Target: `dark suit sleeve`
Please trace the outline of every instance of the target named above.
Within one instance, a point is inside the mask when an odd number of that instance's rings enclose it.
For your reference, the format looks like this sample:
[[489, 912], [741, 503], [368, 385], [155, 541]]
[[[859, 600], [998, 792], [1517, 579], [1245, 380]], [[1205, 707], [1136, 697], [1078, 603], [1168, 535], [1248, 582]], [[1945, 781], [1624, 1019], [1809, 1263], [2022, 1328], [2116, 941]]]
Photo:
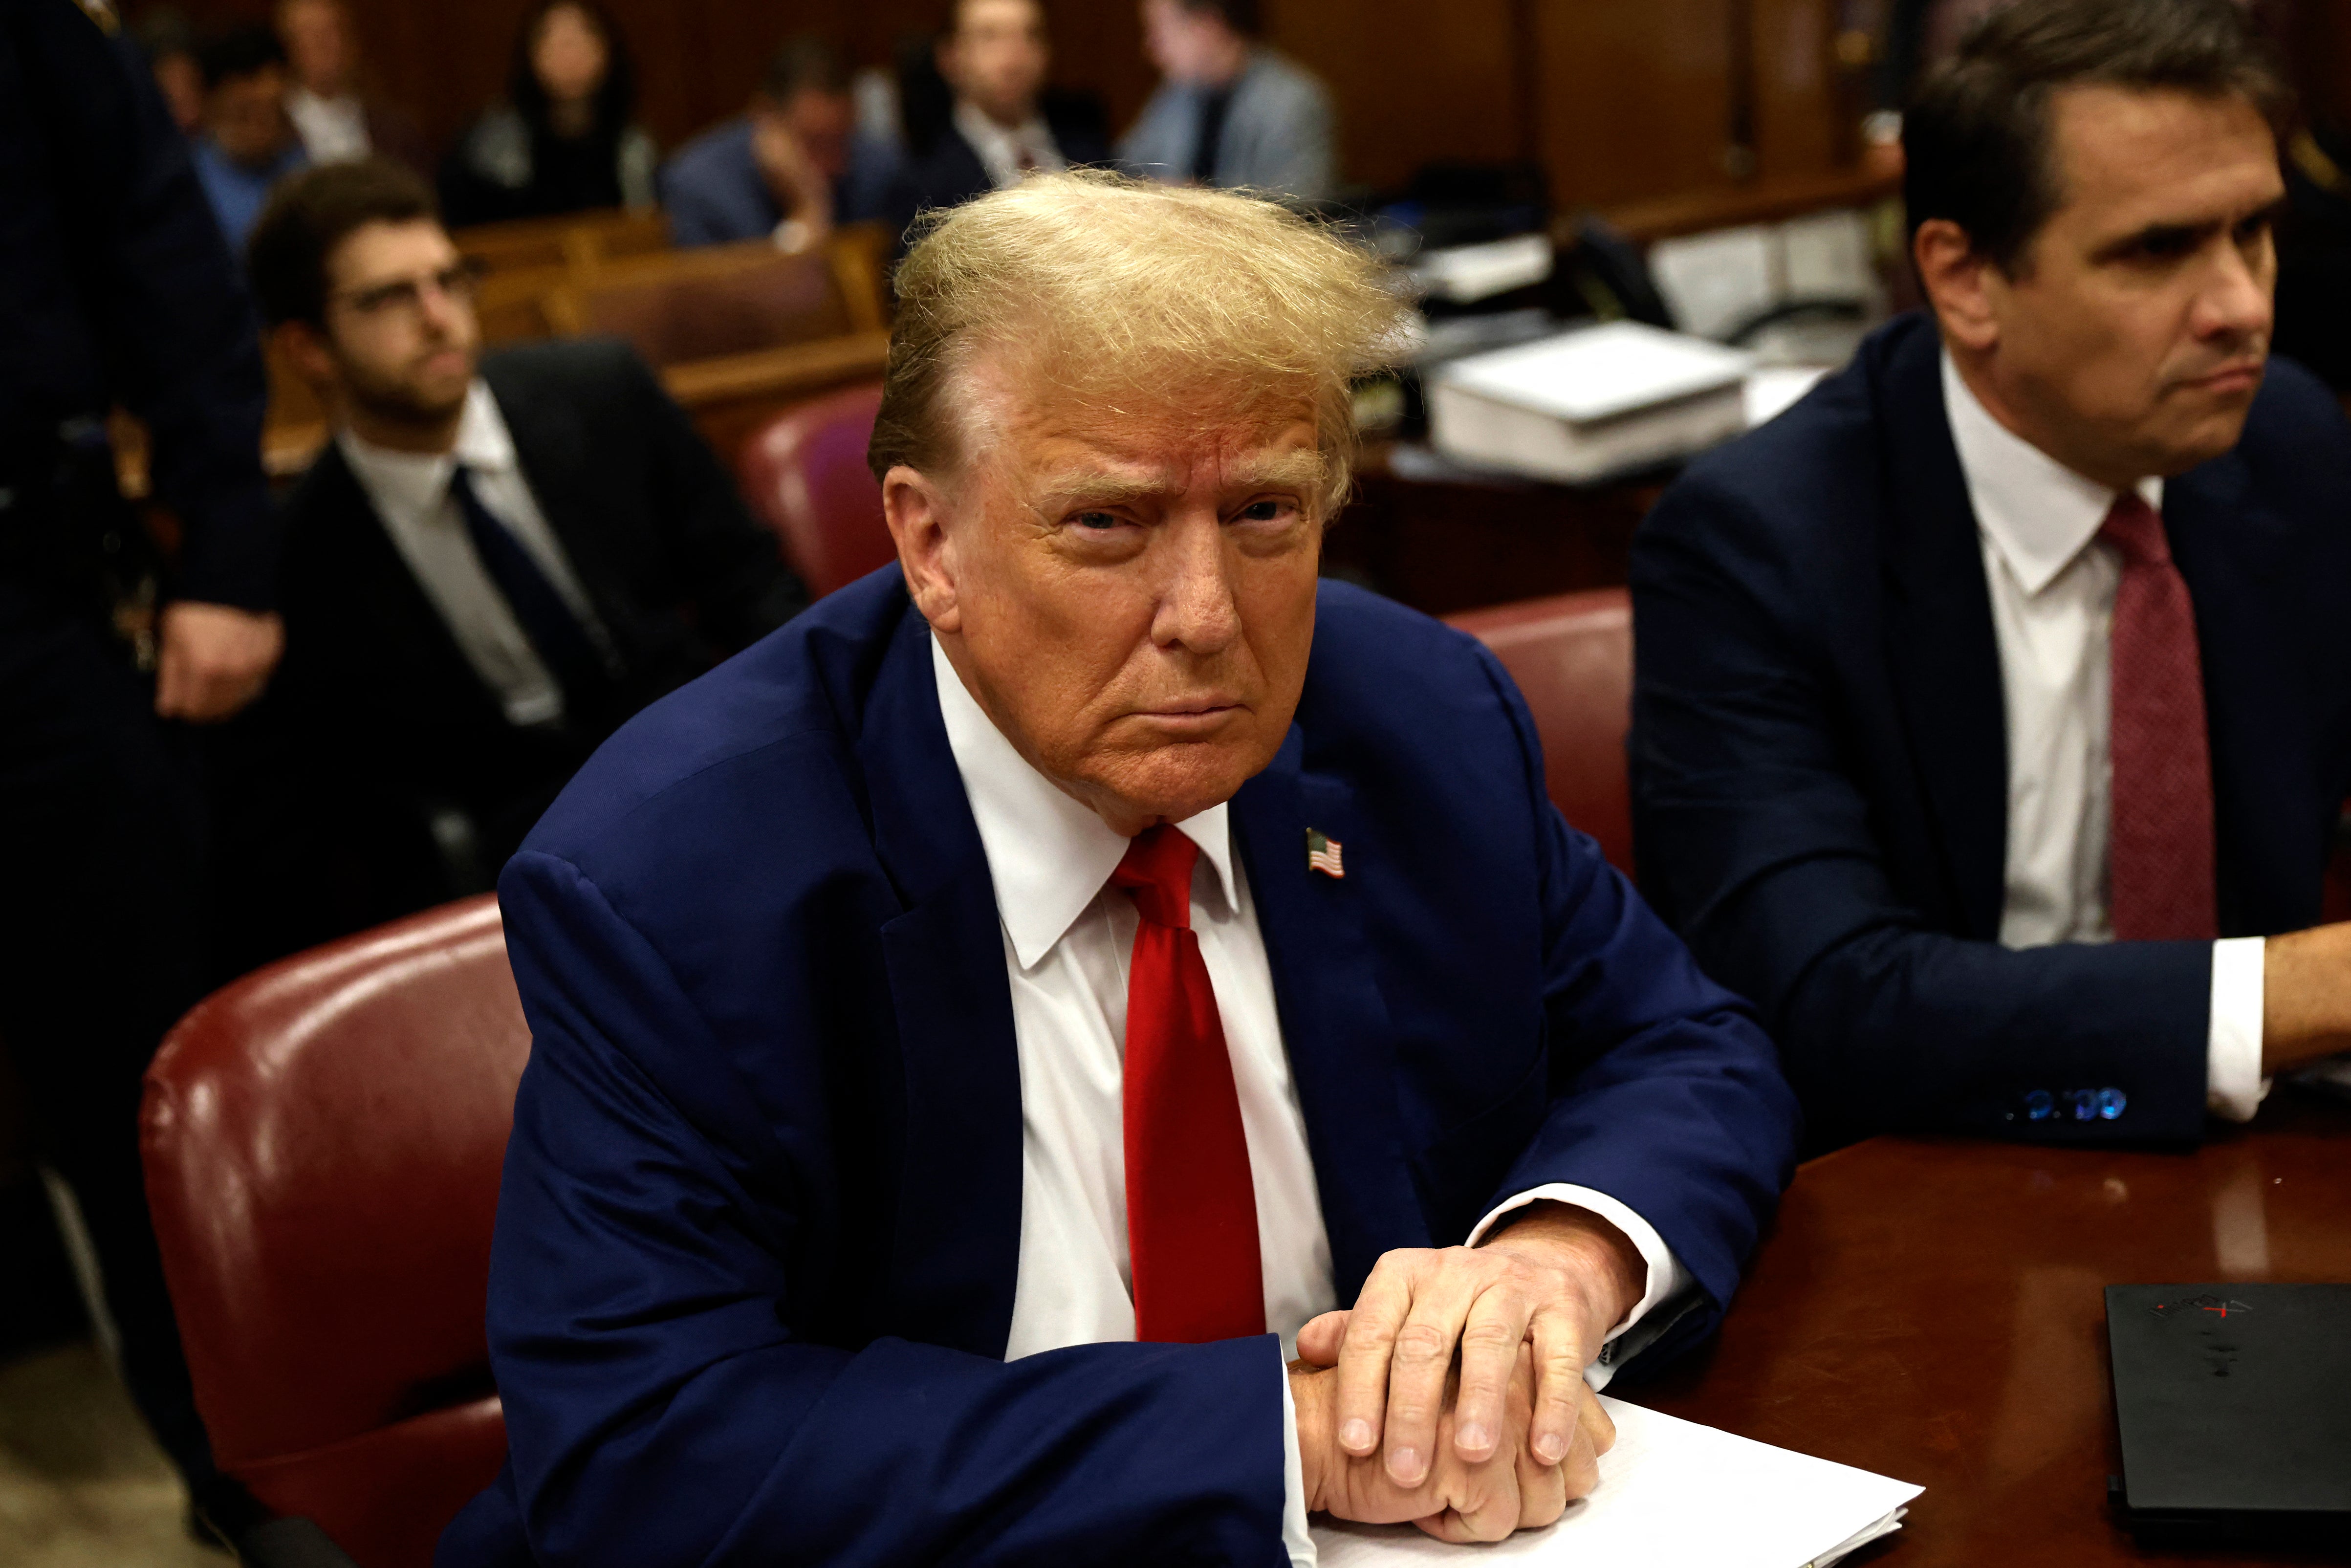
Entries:
[[30, 50], [27, 74], [49, 134], [56, 192], [113, 393], [149, 427], [153, 493], [180, 517], [185, 538], [174, 590], [181, 597], [266, 611], [274, 603], [277, 536], [259, 458], [266, 393], [257, 322], [181, 137], [171, 122], [146, 68], [126, 40], [110, 40], [67, 0], [37, 0], [26, 7], [21, 33]]
[[1771, 1042], [1745, 1004], [1701, 975], [1688, 952], [1588, 837], [1571, 829], [1543, 790], [1540, 744], [1523, 702], [1489, 654], [1484, 656], [1515, 724], [1524, 773], [1517, 797], [1530, 803], [1541, 890], [1551, 1104], [1542, 1124], [1494, 1201], [1546, 1184], [1573, 1184], [1609, 1194], [1647, 1220], [1702, 1288], [1708, 1300], [1644, 1354], [1653, 1357], [1708, 1330], [1729, 1300], [1742, 1269], [1792, 1171], [1800, 1116]]
[[[1759, 1003], [1811, 1116], [1838, 1135], [1921, 1126], [2089, 1140], [2195, 1139], [2203, 1130], [2211, 949], [2206, 943], [2067, 945], [2017, 951], [1938, 931], [1898, 896], [1884, 867], [1871, 802], [1853, 774], [1855, 747], [1841, 743], [1840, 712], [1801, 623], [1809, 603], [1741, 501], [1719, 483], [1686, 480], [1670, 492], [1636, 538], [1632, 564], [1636, 637], [1633, 773], [1641, 875], [1711, 976]], [[2078, 1092], [2121, 1091], [2124, 1113], [2107, 1120]], [[2035, 1121], [2036, 1090], [2050, 1097], [2048, 1119]]]
[[663, 165], [657, 176], [660, 204], [668, 221], [672, 244], [680, 248], [708, 246], [750, 236], [731, 233], [720, 206], [696, 172], [683, 162], [681, 154]]
[[737, 486], [686, 415], [640, 358], [623, 355], [628, 395], [651, 451], [652, 513], [663, 531], [677, 583], [695, 606], [702, 631], [721, 649], [735, 652], [778, 628], [809, 603], [805, 589], [783, 560], [778, 539], [752, 517]]
[[[1272, 1335], [1198, 1346], [1112, 1344], [1077, 1347], [1008, 1363], [893, 1338], [853, 1345], [815, 1343], [789, 1328], [820, 1283], [807, 1260], [840, 1255], [823, 1233], [838, 1209], [810, 1151], [828, 1135], [820, 1106], [802, 1124], [753, 1111], [748, 1094], [714, 1109], [664, 1064], [691, 1057], [705, 1077], [722, 1052], [663, 956], [572, 864], [528, 851], [511, 862], [500, 888], [510, 952], [534, 1036], [502, 1181], [488, 1306], [491, 1353], [511, 1438], [509, 1490], [540, 1568], [745, 1568], [1071, 1563], [1284, 1564], [1280, 1346]], [[444, 1568], [485, 1563], [479, 1512], [461, 1521], [439, 1556]], [[731, 1117], [757, 1124], [740, 1138], [712, 1129]]]

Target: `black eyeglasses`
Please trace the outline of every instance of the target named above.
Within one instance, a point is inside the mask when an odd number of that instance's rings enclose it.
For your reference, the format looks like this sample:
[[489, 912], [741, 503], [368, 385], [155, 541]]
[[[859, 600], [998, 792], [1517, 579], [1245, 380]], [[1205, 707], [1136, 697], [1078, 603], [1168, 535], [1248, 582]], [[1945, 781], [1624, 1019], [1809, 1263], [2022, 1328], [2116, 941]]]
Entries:
[[394, 313], [422, 315], [428, 288], [452, 300], [471, 304], [478, 289], [481, 273], [477, 263], [465, 258], [448, 267], [429, 275], [392, 280], [341, 293], [332, 297], [363, 317], [380, 319]]

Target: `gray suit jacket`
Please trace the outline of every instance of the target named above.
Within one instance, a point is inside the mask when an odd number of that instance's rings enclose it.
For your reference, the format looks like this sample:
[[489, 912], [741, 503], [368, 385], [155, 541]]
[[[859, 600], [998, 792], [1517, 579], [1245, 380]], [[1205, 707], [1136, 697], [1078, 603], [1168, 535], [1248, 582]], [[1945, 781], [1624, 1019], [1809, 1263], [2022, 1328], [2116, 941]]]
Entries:
[[[1327, 200], [1336, 187], [1334, 117], [1328, 91], [1317, 78], [1278, 53], [1260, 46], [1252, 49], [1249, 62], [1235, 83], [1223, 130], [1212, 183], [1219, 187], [1260, 189], [1307, 201]], [[1168, 81], [1154, 95], [1119, 148], [1120, 163], [1139, 174], [1176, 183], [1190, 178], [1207, 91], [1196, 85]]]

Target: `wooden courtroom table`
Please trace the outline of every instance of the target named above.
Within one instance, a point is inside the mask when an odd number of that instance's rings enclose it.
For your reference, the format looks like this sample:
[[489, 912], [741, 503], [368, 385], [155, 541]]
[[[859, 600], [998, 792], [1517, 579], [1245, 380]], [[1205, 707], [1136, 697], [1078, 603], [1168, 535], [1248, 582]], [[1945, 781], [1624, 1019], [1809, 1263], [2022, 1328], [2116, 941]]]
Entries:
[[1354, 580], [1426, 613], [1440, 616], [1531, 598], [1625, 583], [1630, 539], [1670, 476], [1658, 471], [1591, 486], [1571, 486], [1531, 480], [1408, 477], [1395, 472], [1392, 443], [1366, 443], [1353, 499], [1325, 536], [1323, 572]]
[[2228, 1129], [2194, 1153], [2074, 1150], [1935, 1138], [1876, 1138], [1803, 1165], [1714, 1345], [1622, 1395], [1636, 1403], [1761, 1440], [1923, 1485], [1901, 1532], [1852, 1560], [1886, 1568], [2084, 1568], [2133, 1563], [2262, 1563], [2344, 1561], [2272, 1548], [2141, 1551], [2106, 1511], [2106, 1477], [2119, 1471], [2101, 1293], [2106, 1284], [2213, 1281], [2351, 1282], [2351, 1105], [2281, 1086], [2251, 1127]]

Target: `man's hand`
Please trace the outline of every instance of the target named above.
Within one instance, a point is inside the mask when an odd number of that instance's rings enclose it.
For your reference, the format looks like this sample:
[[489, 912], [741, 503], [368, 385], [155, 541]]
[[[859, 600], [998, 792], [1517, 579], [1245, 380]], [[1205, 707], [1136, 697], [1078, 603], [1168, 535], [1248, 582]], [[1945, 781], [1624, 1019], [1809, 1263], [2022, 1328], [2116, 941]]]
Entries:
[[[1300, 1354], [1311, 1363], [1337, 1362], [1337, 1441], [1349, 1456], [1366, 1458], [1384, 1449], [1388, 1479], [1406, 1490], [1423, 1484], [1443, 1441], [1463, 1463], [1481, 1463], [1513, 1438], [1506, 1411], [1510, 1380], [1523, 1346], [1531, 1347], [1535, 1382], [1526, 1447], [1540, 1464], [1559, 1465], [1582, 1443], [1603, 1452], [1614, 1440], [1614, 1430], [1582, 1376], [1610, 1329], [1637, 1302], [1646, 1286], [1646, 1262], [1622, 1232], [1587, 1210], [1540, 1202], [1516, 1213], [1480, 1247], [1390, 1251], [1376, 1264], [1353, 1309], [1312, 1320], [1300, 1333]], [[1443, 1419], [1457, 1349], [1459, 1356], [1458, 1404], [1450, 1419]]]
[[214, 604], [182, 601], [167, 604], [161, 616], [156, 709], [158, 715], [207, 724], [226, 719], [252, 701], [263, 690], [284, 649], [284, 629], [279, 617]]
[[755, 160], [770, 191], [788, 220], [795, 221], [816, 238], [821, 238], [831, 228], [831, 186], [780, 115], [764, 113], [755, 116], [752, 141]]
[[1416, 1487], [1399, 1487], [1374, 1457], [1357, 1457], [1343, 1450], [1332, 1436], [1339, 1373], [1301, 1360], [1290, 1367], [1307, 1510], [1343, 1519], [1375, 1523], [1413, 1522], [1437, 1539], [1460, 1543], [1499, 1541], [1520, 1529], [1546, 1527], [1560, 1517], [1569, 1500], [1585, 1495], [1597, 1481], [1596, 1455], [1587, 1448], [1577, 1450], [1564, 1466], [1542, 1464], [1530, 1454], [1523, 1440], [1531, 1413], [1534, 1381], [1531, 1354], [1521, 1345], [1507, 1387], [1502, 1427], [1510, 1436], [1480, 1462], [1459, 1459], [1449, 1441], [1452, 1414], [1440, 1417], [1439, 1459]]
[[2272, 1073], [2292, 1070], [2351, 1049], [2351, 923], [2340, 923], [2268, 939], [2264, 946], [2263, 1071]]

